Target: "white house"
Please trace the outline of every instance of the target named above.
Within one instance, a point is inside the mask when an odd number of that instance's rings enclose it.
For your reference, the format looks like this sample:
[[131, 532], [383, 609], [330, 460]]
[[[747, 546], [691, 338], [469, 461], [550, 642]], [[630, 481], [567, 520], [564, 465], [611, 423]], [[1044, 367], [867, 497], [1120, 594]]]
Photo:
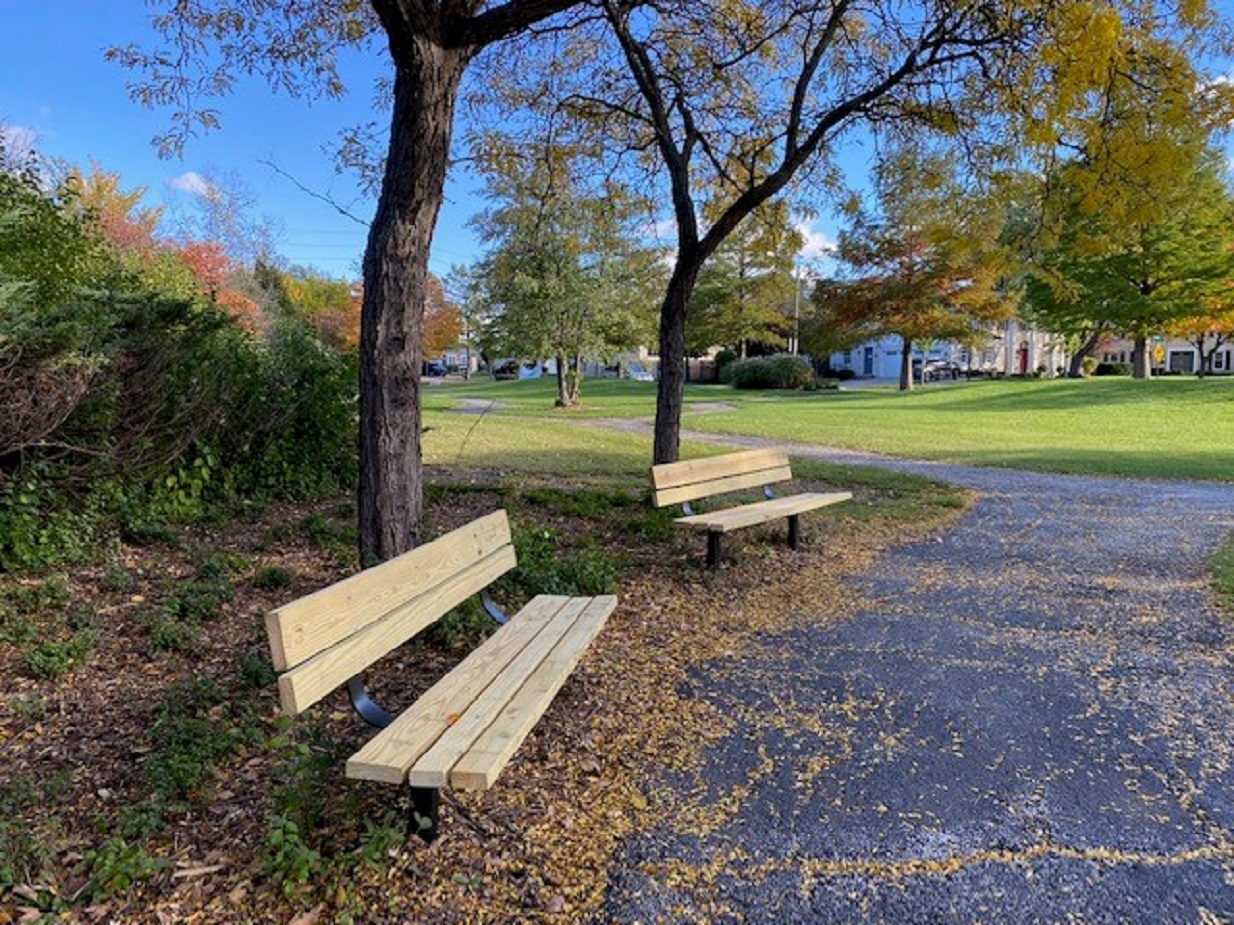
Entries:
[[[1057, 375], [1066, 362], [1066, 355], [1058, 340], [1047, 333], [1013, 319], [987, 335], [983, 346], [971, 348], [950, 341], [936, 341], [914, 345], [912, 355], [915, 360], [941, 360], [957, 364], [961, 369], [988, 374], [1019, 375], [1030, 374], [1040, 370], [1047, 376]], [[901, 366], [902, 338], [892, 335], [831, 355], [830, 364], [833, 370], [847, 369], [864, 378], [899, 380]]]
[[[1178, 373], [1195, 374], [1200, 370], [1202, 362], [1200, 352], [1194, 344], [1186, 340], [1161, 337], [1150, 338], [1149, 350], [1154, 374]], [[1133, 361], [1134, 342], [1129, 339], [1110, 337], [1100, 343], [1094, 354], [1100, 362], [1115, 363], [1129, 363]], [[1220, 346], [1212, 356], [1212, 373], [1218, 375], [1234, 375], [1234, 343], [1227, 343]]]

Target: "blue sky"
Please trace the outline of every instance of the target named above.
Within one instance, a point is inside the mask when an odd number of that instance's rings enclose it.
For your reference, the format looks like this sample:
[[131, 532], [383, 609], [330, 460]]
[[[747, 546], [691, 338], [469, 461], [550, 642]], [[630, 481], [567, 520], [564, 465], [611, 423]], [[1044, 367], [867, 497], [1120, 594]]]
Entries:
[[[261, 162], [269, 161], [307, 188], [346, 204], [353, 214], [368, 221], [374, 202], [360, 197], [349, 177], [335, 175], [331, 157], [323, 151], [342, 127], [368, 120], [372, 83], [386, 64], [371, 54], [346, 62], [342, 73], [352, 91], [344, 100], [308, 102], [273, 93], [260, 81], [240, 82], [232, 95], [218, 102], [222, 128], [190, 140], [181, 159], [160, 160], [151, 139], [168, 126], [169, 112], [144, 108], [129, 99], [125, 84], [135, 76], [102, 59], [105, 47], [133, 43], [150, 48], [154, 41], [147, 4], [135, 0], [0, 0], [0, 24], [6, 36], [5, 54], [0, 57], [0, 120], [9, 135], [30, 140], [41, 154], [84, 166], [93, 159], [105, 170], [119, 174], [123, 189], [146, 187], [145, 205], [164, 205], [169, 216], [192, 210], [192, 189], [202, 175], [238, 176], [255, 199], [254, 213], [274, 219], [279, 253], [292, 263], [309, 266], [338, 277], [357, 278], [367, 229], [297, 188], [296, 184]], [[478, 243], [465, 224], [481, 207], [478, 179], [455, 167], [449, 180], [431, 254], [431, 268], [439, 275], [478, 256]], [[807, 229], [807, 255], [814, 257], [830, 236]]]
[[[370, 58], [350, 62], [345, 76], [354, 76], [353, 91], [344, 101], [305, 102], [274, 94], [262, 82], [245, 82], [220, 103], [222, 129], [189, 141], [182, 159], [160, 160], [151, 139], [168, 125], [168, 112], [147, 109], [129, 100], [125, 84], [133, 76], [102, 58], [109, 45], [150, 44], [149, 9], [139, 0], [0, 0], [0, 25], [5, 35], [5, 53], [0, 58], [0, 120], [10, 133], [32, 140], [39, 153], [83, 165], [94, 159], [103, 169], [120, 174], [123, 188], [147, 187], [146, 205], [166, 205], [170, 212], [190, 210], [194, 174], [238, 175], [257, 200], [254, 212], [275, 218], [280, 253], [293, 263], [308, 265], [338, 277], [356, 277], [367, 229], [303, 192], [261, 161], [270, 161], [308, 187], [349, 205], [351, 212], [367, 220], [373, 212], [373, 202], [359, 197], [350, 178], [335, 175], [330, 157], [321, 150], [343, 126], [367, 120], [371, 84], [383, 64]], [[433, 251], [432, 269], [443, 274], [452, 263], [468, 262], [475, 254], [476, 242], [464, 225], [477, 206], [473, 193], [477, 180], [457, 174], [450, 184]]]

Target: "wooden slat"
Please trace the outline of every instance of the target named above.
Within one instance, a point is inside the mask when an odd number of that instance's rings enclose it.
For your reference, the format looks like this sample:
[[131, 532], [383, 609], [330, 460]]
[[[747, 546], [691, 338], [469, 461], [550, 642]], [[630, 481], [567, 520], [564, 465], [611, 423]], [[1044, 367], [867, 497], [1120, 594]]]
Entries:
[[851, 492], [804, 493], [712, 512], [674, 519], [674, 523], [681, 526], [708, 530], [722, 533], [805, 512], [852, 499]]
[[775, 468], [788, 465], [787, 455], [782, 449], [767, 448], [723, 454], [715, 456], [653, 466], [651, 470], [652, 485], [655, 489], [662, 490], [759, 470]]
[[588, 604], [590, 598], [571, 598], [551, 619], [548, 625], [522, 650], [475, 700], [463, 715], [446, 730], [432, 747], [415, 761], [408, 772], [408, 784], [414, 787], [437, 788], [447, 785], [450, 770], [472, 744], [488, 727], [560, 640], [570, 629]]
[[785, 465], [777, 468], [759, 470], [675, 487], [669, 489], [653, 492], [653, 505], [659, 507], [690, 501], [700, 498], [763, 486], [792, 479], [791, 469]]
[[381, 618], [282, 675], [278, 681], [282, 708], [289, 714], [299, 713], [341, 684], [410, 638], [445, 613], [485, 587], [516, 564], [513, 546], [504, 546], [482, 559], [453, 572], [429, 587], [427, 591], [397, 606]]
[[281, 672], [317, 654], [391, 612], [409, 597], [422, 594], [431, 586], [451, 580], [464, 566], [484, 559], [512, 541], [505, 510], [499, 510], [402, 555], [270, 612], [265, 619], [275, 670]]
[[491, 682], [544, 628], [548, 622], [568, 601], [568, 597], [541, 595], [532, 601], [398, 716], [390, 726], [380, 732], [348, 760], [346, 770], [347, 777], [397, 783], [405, 781], [409, 768], [467, 708]]
[[604, 626], [616, 603], [616, 598], [611, 595], [593, 598], [566, 636], [540, 665], [501, 713], [454, 766], [449, 775], [451, 787], [462, 790], [485, 790], [495, 781], [515, 751], [547, 708], [576, 665], [587, 647]]

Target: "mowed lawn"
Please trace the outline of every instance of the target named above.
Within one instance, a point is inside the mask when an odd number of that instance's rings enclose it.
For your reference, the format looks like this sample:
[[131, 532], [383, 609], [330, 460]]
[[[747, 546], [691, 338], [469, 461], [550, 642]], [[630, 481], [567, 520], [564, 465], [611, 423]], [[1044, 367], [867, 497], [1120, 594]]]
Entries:
[[[741, 392], [722, 386], [689, 386], [682, 426], [688, 430], [751, 435], [916, 458], [1067, 473], [1234, 481], [1234, 378], [1170, 377], [1146, 381], [1109, 377], [1084, 380], [997, 380], [926, 386], [907, 394], [882, 387], [795, 393]], [[425, 405], [430, 426], [442, 422], [457, 446], [461, 429], [474, 425], [467, 442], [485, 444], [489, 437], [545, 443], [546, 452], [558, 445], [587, 446], [600, 455], [589, 463], [626, 471], [631, 463], [649, 459], [650, 443], [628, 435], [597, 433], [577, 419], [612, 417], [651, 419], [654, 415], [655, 384], [600, 381], [584, 383], [584, 410], [565, 412], [552, 409], [553, 385], [550, 381], [500, 382], [481, 380], [467, 384], [448, 384], [429, 390]], [[444, 413], [462, 403], [494, 403], [477, 424], [474, 414]], [[449, 450], [443, 445], [428, 455], [446, 463]]]

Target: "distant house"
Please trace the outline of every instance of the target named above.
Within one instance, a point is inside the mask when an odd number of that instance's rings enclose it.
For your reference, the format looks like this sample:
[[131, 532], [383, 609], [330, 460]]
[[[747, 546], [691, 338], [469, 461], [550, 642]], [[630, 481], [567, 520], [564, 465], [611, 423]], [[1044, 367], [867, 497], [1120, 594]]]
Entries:
[[[1057, 375], [1066, 363], [1066, 356], [1056, 337], [1017, 320], [1013, 320], [988, 333], [983, 344], [975, 349], [950, 341], [934, 341], [913, 346], [912, 357], [917, 362], [936, 360], [956, 364], [961, 370], [990, 375], [1025, 375], [1039, 371], [1046, 376]], [[831, 355], [829, 360], [832, 370], [850, 370], [858, 377], [891, 380], [899, 380], [901, 364], [902, 339], [892, 334]]]
[[[1200, 352], [1194, 344], [1186, 340], [1158, 337], [1150, 340], [1149, 349], [1153, 373], [1158, 375], [1170, 373], [1193, 374], [1199, 372], [1203, 361]], [[1110, 337], [1099, 344], [1094, 354], [1101, 363], [1133, 363], [1134, 343], [1131, 339]], [[1220, 346], [1213, 355], [1211, 373], [1215, 375], [1234, 375], [1234, 342]]]

